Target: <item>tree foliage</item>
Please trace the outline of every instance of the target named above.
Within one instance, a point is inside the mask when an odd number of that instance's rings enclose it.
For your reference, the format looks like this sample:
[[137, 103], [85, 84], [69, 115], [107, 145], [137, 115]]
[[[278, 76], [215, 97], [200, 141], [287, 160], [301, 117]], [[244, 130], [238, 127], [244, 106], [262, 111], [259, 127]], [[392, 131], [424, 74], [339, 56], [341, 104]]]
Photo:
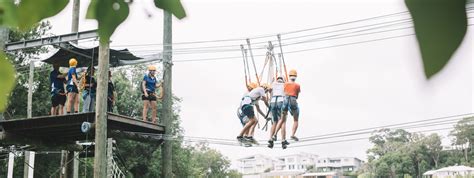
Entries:
[[406, 175], [414, 177], [420, 177], [424, 172], [442, 167], [448, 166], [459, 165], [474, 166], [474, 162], [470, 158], [474, 157], [474, 153], [472, 148], [472, 144], [474, 132], [474, 117], [466, 118], [459, 121], [451, 132], [453, 148], [443, 149], [440, 135], [434, 133], [429, 135], [425, 135], [418, 133], [411, 133], [401, 129], [394, 130], [386, 129], [375, 131], [369, 139], [374, 146], [367, 150], [368, 162], [361, 173], [361, 175], [369, 176], [388, 177], [398, 177]]

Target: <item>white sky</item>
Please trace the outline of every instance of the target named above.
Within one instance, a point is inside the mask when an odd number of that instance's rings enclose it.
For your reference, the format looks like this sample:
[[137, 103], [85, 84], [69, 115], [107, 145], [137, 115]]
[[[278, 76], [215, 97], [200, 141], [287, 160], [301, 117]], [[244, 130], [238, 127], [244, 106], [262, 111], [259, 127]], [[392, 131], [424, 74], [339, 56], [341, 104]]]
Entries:
[[[463, 44], [445, 68], [431, 80], [425, 80], [419, 50], [414, 36], [405, 37], [367, 43], [296, 53], [284, 53], [288, 67], [297, 69], [302, 90], [299, 101], [301, 112], [298, 136], [305, 137], [341, 131], [353, 130], [432, 118], [473, 112], [473, 45], [472, 28], [469, 28]], [[271, 0], [258, 1], [250, 0], [209, 0], [201, 1], [183, 0], [188, 17], [181, 21], [173, 19], [173, 42], [244, 38], [323, 26], [400, 12], [407, 11], [403, 0], [319, 0]], [[239, 58], [219, 61], [177, 63], [173, 67], [173, 93], [182, 98], [181, 109], [182, 126], [185, 130], [185, 135], [192, 136], [234, 139], [242, 127], [234, 114], [244, 91], [242, 62]], [[131, 8], [129, 17], [112, 36], [112, 46], [136, 44], [162, 44], [162, 11], [154, 7], [151, 0], [135, 0]], [[324, 157], [343, 156], [353, 156], [366, 159], [365, 152], [370, 146], [368, 140], [304, 147], [287, 149], [249, 148], [211, 145], [233, 160], [253, 154], [261, 154], [276, 156], [301, 152], [313, 153]], [[410, 33], [411, 29], [395, 32], [355, 38], [335, 40], [327, 42], [313, 43], [284, 47], [284, 51], [321, 47]], [[71, 3], [63, 12], [48, 20], [52, 22], [54, 34], [70, 33]], [[173, 60], [211, 58], [227, 56], [241, 56], [240, 51], [221, 53], [181, 55], [176, 54]], [[96, 29], [96, 21], [84, 19], [88, 1], [81, 1], [81, 12], [80, 31]], [[239, 49], [238, 45], [246, 42], [242, 40], [224, 43], [204, 44], [189, 46], [174, 46], [174, 48], [199, 47], [217, 45], [236, 45], [235, 49]], [[145, 54], [144, 50], [156, 49], [159, 53], [161, 46], [134, 48], [138, 54]], [[382, 22], [410, 17], [405, 15], [370, 22]], [[267, 133], [257, 130], [256, 139], [267, 139]], [[257, 62], [261, 67], [264, 57], [257, 57]], [[253, 55], [263, 55], [264, 51], [255, 50]], [[299, 34], [319, 33], [324, 29]], [[343, 26], [325, 30], [341, 29], [351, 26]], [[255, 41], [268, 41], [274, 37]], [[439, 132], [446, 137], [448, 131]], [[261, 44], [252, 47], [265, 47]], [[147, 17], [146, 10], [152, 17]], [[290, 120], [288, 128], [293, 124]], [[364, 22], [357, 25], [369, 24]]]

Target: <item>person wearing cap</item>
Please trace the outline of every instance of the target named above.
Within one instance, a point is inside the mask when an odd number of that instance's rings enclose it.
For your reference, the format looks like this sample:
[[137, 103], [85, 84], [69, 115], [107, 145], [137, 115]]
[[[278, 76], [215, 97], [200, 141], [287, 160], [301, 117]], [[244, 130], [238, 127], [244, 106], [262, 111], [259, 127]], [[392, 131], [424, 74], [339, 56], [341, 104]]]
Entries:
[[281, 117], [281, 114], [284, 100], [285, 96], [284, 89], [284, 85], [285, 83], [283, 77], [279, 76], [276, 81], [272, 84], [272, 90], [271, 95], [270, 110], [272, 118], [272, 125], [270, 131], [270, 137], [268, 141], [268, 146], [269, 148], [273, 148], [274, 143], [277, 139], [277, 125]]
[[155, 75], [156, 71], [156, 67], [154, 66], [149, 66], [148, 69], [149, 73], [144, 76], [142, 83], [142, 88], [141, 88], [143, 93], [142, 98], [143, 102], [143, 111], [142, 115], [144, 121], [147, 121], [147, 117], [148, 107], [152, 107], [152, 121], [153, 123], [157, 123], [156, 117], [157, 113], [157, 104], [156, 99], [157, 101], [157, 96], [155, 92], [157, 87], [158, 88], [162, 86], [162, 82], [158, 83], [156, 78]]
[[79, 97], [78, 92], [79, 94], [78, 87], [79, 85], [76, 71], [76, 67], [78, 63], [76, 59], [72, 57], [69, 61], [69, 65], [70, 67], [67, 76], [67, 83], [66, 87], [67, 93], [67, 100], [68, 106], [67, 104], [66, 110], [68, 114], [72, 112], [71, 111], [72, 107], [74, 107], [74, 112], [78, 114], [79, 104]]
[[56, 63], [54, 64], [53, 65], [53, 70], [50, 74], [51, 92], [51, 101], [52, 105], [51, 110], [51, 115], [63, 115], [63, 106], [65, 105], [66, 101], [66, 95], [64, 86], [65, 80], [65, 76], [60, 73], [59, 70], [60, 65]]
[[[246, 116], [249, 120], [241, 131], [237, 137], [238, 142], [251, 142], [256, 143], [256, 141], [253, 137], [254, 128], [258, 121], [256, 120], [254, 111], [253, 106], [256, 106], [259, 113], [264, 116], [265, 115], [260, 109], [258, 106], [258, 102], [259, 100], [263, 100], [266, 105], [268, 106], [268, 100], [265, 94], [271, 90], [271, 86], [267, 84], [262, 84], [261, 86], [251, 90], [242, 100], [240, 104], [240, 107], [244, 116]], [[251, 136], [244, 137], [246, 133]]]
[[283, 142], [282, 143], [282, 147], [288, 145], [289, 143], [285, 140], [286, 136], [286, 126], [285, 128], [287, 113], [288, 115], [288, 110], [293, 117], [294, 119], [294, 124], [292, 128], [292, 132], [291, 139], [292, 139], [296, 141], [300, 140], [295, 136], [296, 131], [298, 127], [299, 111], [299, 107], [297, 101], [298, 98], [301, 91], [300, 86], [299, 84], [295, 82], [297, 77], [297, 73], [294, 69], [289, 71], [289, 81], [284, 84], [284, 91], [286, 96], [284, 101], [283, 104], [282, 115], [282, 119], [277, 128], [281, 128], [282, 138]]
[[95, 71], [94, 67], [89, 67], [87, 70], [86, 74], [84, 74], [81, 80], [82, 82], [81, 89], [83, 89], [83, 94], [82, 92], [83, 100], [83, 111], [81, 112], [91, 112], [95, 111], [95, 100], [97, 83], [95, 78], [94, 77]]

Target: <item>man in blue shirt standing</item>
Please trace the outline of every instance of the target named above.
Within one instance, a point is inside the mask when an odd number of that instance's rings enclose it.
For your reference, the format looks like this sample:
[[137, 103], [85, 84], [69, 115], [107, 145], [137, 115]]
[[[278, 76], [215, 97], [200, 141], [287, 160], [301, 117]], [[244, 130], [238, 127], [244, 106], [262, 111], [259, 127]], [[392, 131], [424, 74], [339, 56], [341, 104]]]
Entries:
[[52, 105], [50, 114], [53, 115], [63, 115], [63, 107], [66, 101], [66, 95], [64, 87], [65, 80], [65, 76], [60, 73], [59, 70], [59, 64], [53, 64], [53, 70], [50, 74], [51, 92], [51, 101]]
[[[162, 87], [162, 82], [158, 83], [156, 78], [155, 75], [156, 71], [156, 67], [154, 66], [149, 66], [148, 68], [149, 72], [148, 74], [144, 76], [144, 78], [142, 82], [142, 93], [143, 91], [142, 99], [144, 103], [142, 116], [144, 121], [147, 121], [147, 117], [148, 107], [152, 107], [152, 121], [153, 123], [157, 123], [156, 117], [157, 113], [157, 109], [156, 106], [157, 104], [156, 99], [157, 101], [156, 88]], [[157, 98], [161, 99], [161, 95]]]

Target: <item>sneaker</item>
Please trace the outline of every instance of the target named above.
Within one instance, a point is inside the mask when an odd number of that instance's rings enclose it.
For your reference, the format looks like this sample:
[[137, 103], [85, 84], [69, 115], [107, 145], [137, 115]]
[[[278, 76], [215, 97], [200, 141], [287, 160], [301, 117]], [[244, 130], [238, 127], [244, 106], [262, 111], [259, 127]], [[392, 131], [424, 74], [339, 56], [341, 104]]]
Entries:
[[245, 140], [243, 136], [237, 136], [237, 140], [240, 142], [244, 142]]
[[274, 144], [274, 141], [273, 140], [269, 140], [268, 142], [268, 146], [269, 148], [273, 148]]
[[274, 135], [272, 138], [273, 141], [277, 141], [277, 135]]
[[291, 139], [295, 141], [299, 141], [299, 139], [295, 136], [291, 136]]
[[260, 143], [256, 142], [258, 141], [253, 138], [254, 137], [249, 136], [251, 137], [246, 137], [246, 140], [251, 143], [254, 144], [258, 145]]
[[283, 141], [282, 141], [281, 145], [282, 143], [282, 149], [286, 149], [288, 147], [286, 146], [290, 144], [285, 140]]

